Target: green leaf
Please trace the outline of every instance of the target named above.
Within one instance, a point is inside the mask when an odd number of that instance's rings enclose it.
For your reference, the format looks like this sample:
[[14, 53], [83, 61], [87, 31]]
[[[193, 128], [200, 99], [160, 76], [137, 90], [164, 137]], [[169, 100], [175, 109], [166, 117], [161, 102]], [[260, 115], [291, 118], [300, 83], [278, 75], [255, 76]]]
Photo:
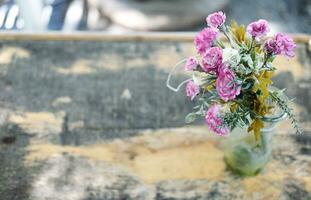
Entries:
[[270, 56], [267, 60], [267, 62], [271, 62], [271, 64], [274, 60], [276, 56]]
[[196, 118], [196, 114], [194, 113], [190, 113], [185, 117], [185, 121], [186, 123], [190, 123], [194, 122]]
[[248, 126], [250, 123], [247, 117], [243, 117], [241, 118], [244, 124]]
[[289, 108], [288, 102], [281, 98], [283, 92], [271, 92], [270, 95], [272, 98], [274, 102], [276, 102], [280, 109], [282, 109], [287, 115], [289, 119], [290, 119], [293, 126], [296, 131], [296, 133], [301, 134], [302, 132], [300, 128], [299, 123], [292, 111], [293, 110], [290, 106]]

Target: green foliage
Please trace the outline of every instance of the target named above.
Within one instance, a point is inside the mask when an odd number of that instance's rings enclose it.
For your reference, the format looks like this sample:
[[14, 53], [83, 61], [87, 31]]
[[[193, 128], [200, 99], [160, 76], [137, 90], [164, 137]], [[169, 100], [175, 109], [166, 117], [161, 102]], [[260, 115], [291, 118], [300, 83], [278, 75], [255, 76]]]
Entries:
[[223, 119], [224, 125], [230, 128], [230, 130], [232, 130], [237, 127], [242, 127], [246, 125], [249, 125], [249, 120], [247, 115], [248, 114], [240, 110], [238, 110], [234, 112], [229, 112], [225, 113]]
[[279, 107], [280, 108], [285, 112], [291, 121], [292, 124], [296, 131], [296, 133], [300, 134], [302, 133], [299, 126], [298, 121], [293, 113], [293, 109], [289, 107], [288, 103], [283, 99], [280, 97], [283, 95], [283, 91], [278, 91], [280, 92], [274, 92], [270, 93], [270, 95], [275, 102], [276, 102]]

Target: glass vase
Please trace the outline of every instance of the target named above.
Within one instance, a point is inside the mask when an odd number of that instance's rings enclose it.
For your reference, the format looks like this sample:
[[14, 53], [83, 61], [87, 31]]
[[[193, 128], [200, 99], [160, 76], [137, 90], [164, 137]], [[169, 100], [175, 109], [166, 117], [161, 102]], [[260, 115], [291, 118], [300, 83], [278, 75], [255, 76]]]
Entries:
[[274, 133], [274, 129], [277, 123], [286, 117], [286, 114], [283, 112], [275, 112], [273, 116], [263, 118], [264, 123], [264, 127], [261, 131], [260, 140], [256, 141], [254, 134], [247, 132], [247, 127], [233, 130], [228, 137], [224, 143], [224, 159], [228, 169], [229, 169], [236, 174], [243, 176], [253, 176], [259, 173], [265, 166], [268, 162], [270, 158], [272, 151], [273, 146], [272, 141]]

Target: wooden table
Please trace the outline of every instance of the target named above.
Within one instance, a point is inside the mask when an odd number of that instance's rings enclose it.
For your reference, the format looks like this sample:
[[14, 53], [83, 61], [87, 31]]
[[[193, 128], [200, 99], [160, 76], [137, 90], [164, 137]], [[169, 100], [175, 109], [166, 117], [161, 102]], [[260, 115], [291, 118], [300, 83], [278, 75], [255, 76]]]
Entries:
[[[265, 170], [255, 177], [240, 178], [227, 171], [223, 159], [223, 152], [220, 144], [223, 139], [215, 136], [201, 123], [185, 126], [184, 117], [191, 109], [191, 105], [182, 92], [174, 93], [166, 88], [165, 83], [168, 72], [174, 64], [183, 58], [195, 54], [192, 42], [193, 34], [140, 34], [136, 35], [76, 34], [64, 35], [52, 34], [11, 34], [0, 34], [0, 127], [0, 199], [6, 200], [17, 199], [49, 199], [58, 200], [71, 199], [75, 200], [94, 199], [283, 199], [311, 199], [311, 67], [311, 52], [308, 43], [310, 36], [304, 35], [294, 35], [298, 44], [297, 55], [293, 60], [279, 59], [274, 64], [280, 69], [274, 80], [275, 85], [282, 88], [287, 87], [289, 96], [297, 97], [293, 105], [305, 134], [299, 136], [294, 134], [289, 121], [282, 122], [276, 130], [274, 141], [274, 152], [271, 160]], [[180, 81], [186, 78], [186, 74], [178, 73], [174, 79]]]

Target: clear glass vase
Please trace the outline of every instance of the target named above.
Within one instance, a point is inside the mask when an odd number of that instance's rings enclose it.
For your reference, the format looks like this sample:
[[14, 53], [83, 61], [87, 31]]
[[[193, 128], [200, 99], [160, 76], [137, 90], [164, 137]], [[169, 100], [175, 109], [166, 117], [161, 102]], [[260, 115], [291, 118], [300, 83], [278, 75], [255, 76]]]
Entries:
[[266, 117], [262, 119], [265, 123], [265, 127], [261, 131], [261, 136], [259, 141], [255, 140], [254, 134], [247, 132], [247, 127], [243, 128], [236, 129], [232, 131], [224, 143], [224, 159], [227, 166], [230, 170], [236, 174], [243, 176], [252, 176], [258, 174], [265, 166], [268, 162], [270, 158], [272, 151], [273, 146], [272, 141], [275, 127], [277, 123], [286, 117], [286, 113], [280, 111], [276, 112], [275, 111], [273, 116]]

